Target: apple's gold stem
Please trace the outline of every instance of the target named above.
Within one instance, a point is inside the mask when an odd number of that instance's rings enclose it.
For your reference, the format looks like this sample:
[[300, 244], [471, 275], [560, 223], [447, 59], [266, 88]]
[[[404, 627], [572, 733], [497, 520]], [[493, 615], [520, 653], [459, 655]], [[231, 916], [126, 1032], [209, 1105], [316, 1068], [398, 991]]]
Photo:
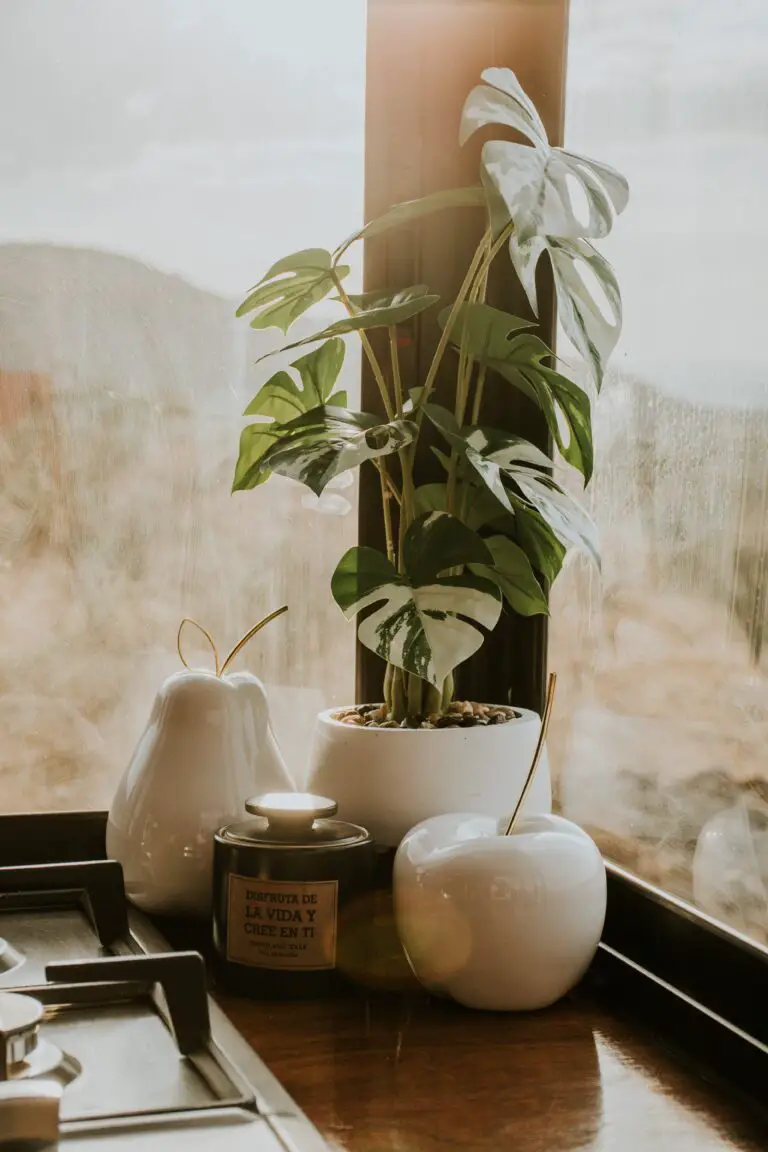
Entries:
[[532, 762], [522, 791], [505, 831], [505, 835], [510, 835], [513, 831], [516, 823], [532, 784], [544, 746], [549, 725], [554, 699], [557, 675], [552, 672], [549, 677], [546, 700], [541, 722], [540, 731]]

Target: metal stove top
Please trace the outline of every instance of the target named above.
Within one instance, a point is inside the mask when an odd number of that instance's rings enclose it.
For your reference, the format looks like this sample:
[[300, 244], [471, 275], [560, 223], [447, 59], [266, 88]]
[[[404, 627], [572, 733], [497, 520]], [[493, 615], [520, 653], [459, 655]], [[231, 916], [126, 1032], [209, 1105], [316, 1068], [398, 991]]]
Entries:
[[63, 1152], [220, 1152], [321, 1152], [328, 1147], [258, 1057], [207, 994], [204, 963], [196, 952], [174, 952], [145, 918], [127, 907], [119, 864], [99, 862], [0, 869], [0, 1149], [59, 1149]]

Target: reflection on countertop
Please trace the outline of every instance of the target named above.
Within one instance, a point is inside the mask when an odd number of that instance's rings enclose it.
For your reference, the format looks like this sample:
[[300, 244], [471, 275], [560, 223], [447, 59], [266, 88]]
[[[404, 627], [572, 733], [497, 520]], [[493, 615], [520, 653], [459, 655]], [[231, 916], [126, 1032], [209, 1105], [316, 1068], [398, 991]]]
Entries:
[[579, 992], [546, 1012], [515, 1015], [477, 1013], [415, 994], [362, 995], [330, 1003], [268, 1004], [219, 997], [221, 1005], [333, 1146], [348, 1152], [436, 1152], [440, 1149], [549, 1152], [762, 1152], [768, 1144], [767, 1132], [754, 1117], [685, 1068], [653, 1039], [594, 1005]]

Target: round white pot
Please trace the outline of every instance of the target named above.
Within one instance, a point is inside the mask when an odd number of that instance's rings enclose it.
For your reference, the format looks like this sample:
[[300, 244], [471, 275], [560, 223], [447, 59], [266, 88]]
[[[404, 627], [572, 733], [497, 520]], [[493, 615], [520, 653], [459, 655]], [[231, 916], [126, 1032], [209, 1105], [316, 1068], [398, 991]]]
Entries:
[[272, 731], [266, 694], [259, 679], [247, 672], [219, 676], [205, 671], [183, 671], [168, 678], [159, 691], [147, 725], [113, 799], [107, 823], [107, 853], [123, 865], [127, 897], [143, 911], [204, 918], [211, 916], [213, 835], [221, 826], [243, 818], [245, 801], [261, 792], [294, 790]]
[[[366, 827], [381, 846], [396, 847], [411, 828], [428, 817], [459, 811], [470, 811], [499, 818], [513, 811], [530, 767], [540, 729], [540, 717], [532, 711], [516, 708], [519, 717], [509, 723], [470, 728], [420, 729], [392, 729], [347, 725], [332, 717], [344, 709], [335, 708], [318, 714], [307, 789], [338, 801], [340, 818]], [[526, 814], [551, 812], [550, 774], [545, 749], [524, 809]]]

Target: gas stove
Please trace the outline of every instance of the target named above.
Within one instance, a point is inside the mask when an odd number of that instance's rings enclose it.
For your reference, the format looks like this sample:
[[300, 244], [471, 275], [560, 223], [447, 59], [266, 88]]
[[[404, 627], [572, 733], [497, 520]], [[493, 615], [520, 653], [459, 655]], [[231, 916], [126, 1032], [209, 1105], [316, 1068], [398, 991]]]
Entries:
[[47, 1149], [63, 1152], [151, 1152], [322, 1152], [328, 1146], [207, 993], [204, 961], [197, 952], [174, 952], [149, 921], [126, 904], [121, 866], [111, 861], [0, 868], [0, 1149]]

